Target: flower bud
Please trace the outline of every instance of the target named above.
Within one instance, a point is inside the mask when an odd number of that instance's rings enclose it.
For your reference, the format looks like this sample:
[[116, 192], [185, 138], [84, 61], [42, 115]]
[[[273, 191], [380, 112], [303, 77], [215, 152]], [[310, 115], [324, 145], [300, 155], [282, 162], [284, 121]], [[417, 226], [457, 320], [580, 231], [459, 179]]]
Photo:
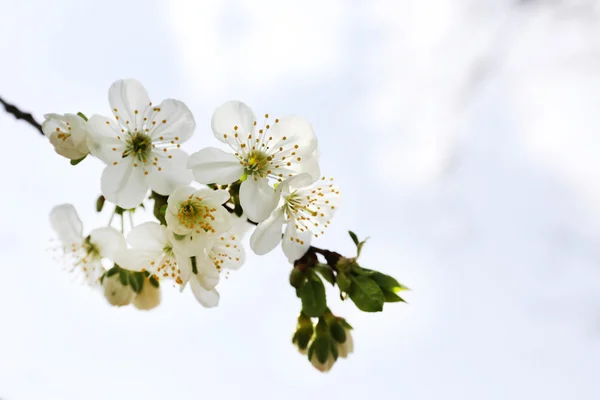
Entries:
[[42, 130], [44, 134], [49, 140], [54, 147], [56, 152], [62, 156], [74, 160], [79, 160], [87, 156], [89, 152], [87, 143], [88, 137], [85, 120], [78, 115], [70, 114], [61, 115], [57, 114], [45, 114], [45, 120], [42, 125]]
[[132, 303], [137, 309], [144, 310], [148, 310], [152, 309], [156, 307], [160, 304], [161, 298], [161, 294], [159, 286], [152, 284], [148, 278], [145, 278], [143, 284], [141, 291], [134, 297]]
[[333, 366], [338, 357], [338, 353], [337, 344], [329, 332], [329, 330], [324, 318], [319, 318], [316, 328], [316, 336], [310, 345], [308, 351], [308, 357], [314, 367], [323, 372], [328, 372]]
[[120, 273], [116, 273], [109, 276], [105, 275], [102, 282], [104, 294], [105, 297], [110, 304], [118, 307], [130, 304], [136, 294], [129, 285], [125, 285], [121, 282]]
[[318, 336], [311, 345], [309, 349], [309, 359], [315, 368], [322, 372], [328, 372], [333, 366], [337, 358], [337, 354], [334, 352], [335, 346], [334, 342], [330, 338], [323, 336]]
[[298, 349], [301, 354], [306, 355], [307, 353], [308, 345], [314, 333], [314, 329], [312, 321], [309, 317], [302, 313], [299, 315], [296, 331], [291, 341], [296, 345]]
[[343, 358], [347, 358], [347, 356], [353, 352], [353, 339], [349, 329], [345, 328], [345, 340], [343, 343], [339, 343], [338, 346], [338, 350], [339, 356]]

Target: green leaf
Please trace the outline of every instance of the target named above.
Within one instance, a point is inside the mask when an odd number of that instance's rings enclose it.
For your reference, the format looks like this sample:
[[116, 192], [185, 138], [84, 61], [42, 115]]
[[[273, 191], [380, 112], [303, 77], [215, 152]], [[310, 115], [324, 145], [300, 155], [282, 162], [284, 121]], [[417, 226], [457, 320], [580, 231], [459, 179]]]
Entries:
[[159, 210], [160, 214], [160, 215], [165, 216], [167, 208], [167, 204], [165, 204], [161, 206]]
[[147, 279], [149, 279], [149, 282], [153, 287], [158, 288], [160, 287], [159, 281], [152, 276], [151, 276]]
[[105, 197], [101, 195], [102, 196], [99, 196], [96, 202], [96, 210], [97, 212], [101, 212], [104, 206], [105, 202]]
[[124, 270], [125, 269], [120, 269], [119, 273], [119, 277], [120, 281], [123, 286], [127, 286], [129, 282], [129, 275], [128, 271]]
[[289, 281], [291, 286], [295, 287], [296, 288], [300, 288], [304, 283], [306, 279], [306, 277], [304, 273], [298, 268], [293, 268], [290, 274]]
[[120, 268], [118, 267], [113, 267], [107, 271], [105, 275], [108, 277], [110, 277], [114, 275], [120, 271]]
[[357, 259], [360, 256], [362, 249], [363, 246], [369, 238], [366, 239], [358, 244], [357, 247]]
[[300, 290], [300, 296], [302, 303], [302, 310], [308, 317], [319, 317], [326, 311], [326, 299], [325, 288], [320, 278], [315, 274], [311, 274], [307, 282], [302, 287]]
[[77, 115], [79, 116], [87, 122], [88, 120], [88, 119], [82, 112], [78, 112]]
[[359, 240], [356, 234], [352, 231], [348, 231], [349, 234], [356, 246], [360, 245], [359, 244]]
[[336, 278], [336, 282], [341, 291], [345, 292], [349, 292], [351, 287], [351, 283], [352, 283], [349, 277], [345, 274], [340, 272], [341, 273], [338, 273]]
[[408, 288], [399, 283], [396, 279], [388, 275], [375, 271], [371, 271], [370, 278], [374, 280], [380, 287], [383, 290], [395, 293], [399, 292], [403, 290], [408, 290]]
[[79, 159], [75, 160], [70, 160], [70, 164], [74, 166], [78, 164], [82, 161], [87, 157], [87, 155]]
[[134, 292], [139, 293], [140, 293], [143, 287], [144, 281], [144, 277], [142, 273], [136, 272], [132, 272], [131, 274], [130, 272], [130, 277], [129, 282]]
[[192, 273], [194, 274], [198, 274], [197, 265], [197, 261], [195, 256], [193, 256], [191, 257], [191, 261]]
[[385, 300], [384, 295], [381, 289], [377, 284], [377, 283], [367, 276], [360, 275], [351, 277], [352, 285], [351, 289], [349, 293], [351, 299], [360, 310], [367, 312], [377, 312], [382, 311]]
[[406, 301], [394, 293], [389, 291], [384, 290], [383, 292], [385, 300], [385, 302], [405, 302], [406, 304]]
[[317, 264], [314, 268], [320, 275], [332, 285], [335, 285], [335, 278], [333, 272], [333, 270], [328, 265], [322, 264]]
[[153, 191], [151, 194], [150, 198], [154, 200], [153, 214], [161, 224], [166, 226], [167, 224], [164, 216], [161, 212], [162, 207], [167, 205], [168, 196], [164, 196], [157, 193]]

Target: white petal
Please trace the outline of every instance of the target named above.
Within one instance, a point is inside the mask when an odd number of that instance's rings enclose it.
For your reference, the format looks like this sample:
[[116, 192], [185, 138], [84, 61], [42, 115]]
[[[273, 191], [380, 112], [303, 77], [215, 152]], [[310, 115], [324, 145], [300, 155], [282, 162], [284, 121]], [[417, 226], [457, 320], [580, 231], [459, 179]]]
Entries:
[[199, 182], [205, 184], [215, 183], [223, 185], [231, 183], [237, 180], [242, 176], [244, 169], [237, 157], [218, 148], [209, 147], [201, 150], [191, 155], [187, 165], [192, 171], [195, 179]]
[[278, 208], [271, 214], [269, 218], [260, 223], [256, 228], [250, 238], [250, 246], [254, 253], [261, 255], [266, 254], [277, 247], [281, 241], [282, 235], [282, 228], [284, 221], [284, 213], [283, 208]]
[[212, 289], [216, 287], [219, 281], [220, 274], [215, 265], [209, 258], [203, 261], [197, 262], [197, 268], [198, 272], [195, 277], [204, 289], [208, 290]]
[[194, 295], [199, 302], [205, 307], [209, 308], [216, 307], [219, 302], [219, 293], [214, 288], [210, 290], [204, 289], [197, 279], [193, 278], [190, 281], [191, 288]]
[[268, 185], [267, 179], [259, 179], [255, 181], [251, 176], [243, 182], [242, 182], [239, 193], [241, 206], [249, 219], [255, 222], [261, 222], [267, 218], [277, 205], [279, 198], [276, 191]]
[[73, 205], [69, 204], [63, 204], [54, 207], [50, 213], [50, 222], [52, 227], [56, 232], [59, 238], [64, 245], [69, 245], [75, 243], [81, 243], [83, 239], [83, 228], [82, 223]]
[[113, 260], [117, 254], [126, 248], [126, 244], [125, 239], [122, 234], [112, 227], [103, 227], [92, 230], [90, 234], [90, 242], [97, 247], [99, 252], [102, 257], [106, 257]]
[[[235, 148], [237, 148], [237, 143], [235, 140], [235, 132], [240, 135], [246, 137], [253, 132], [254, 124], [256, 118], [252, 110], [245, 103], [238, 101], [230, 101], [217, 108], [213, 114], [211, 121], [212, 131], [216, 138], [222, 142], [231, 144]], [[237, 126], [237, 130], [233, 129]]]
[[133, 271], [140, 271], [144, 270], [152, 272], [158, 267], [157, 263], [161, 262], [164, 256], [163, 250], [135, 249], [125, 249], [115, 255], [114, 261], [122, 268]]
[[[114, 162], [122, 159], [122, 154], [125, 148], [125, 136], [127, 133], [121, 131], [122, 128], [112, 119], [98, 115], [94, 115], [88, 120], [87, 124], [88, 132], [88, 146], [91, 154], [110, 165]], [[121, 140], [118, 139], [120, 136]]]
[[[148, 125], [150, 128], [150, 135], [153, 142], [168, 142], [173, 141], [177, 144], [182, 143], [189, 139], [192, 135], [195, 129], [196, 125], [193, 115], [187, 106], [181, 101], [170, 99], [166, 99], [158, 107], [153, 108], [154, 112], [151, 114]], [[151, 122], [157, 122], [154, 124]]]
[[120, 123], [127, 127], [130, 132], [142, 131], [143, 121], [143, 117], [146, 113], [146, 109], [150, 106], [150, 100], [147, 92], [141, 83], [136, 80], [130, 79], [125, 79], [114, 82], [109, 89], [109, 102], [113, 113], [118, 119]]
[[318, 141], [310, 124], [306, 119], [295, 116], [288, 116], [280, 118], [278, 123], [273, 124], [270, 134], [273, 138], [273, 143], [270, 148], [280, 148], [278, 147], [290, 148], [297, 145], [296, 154], [302, 156], [312, 156], [318, 145]]
[[295, 189], [302, 188], [306, 187], [312, 184], [314, 181], [313, 177], [307, 173], [300, 173], [302, 174], [295, 175], [284, 180], [277, 188], [280, 189], [283, 196], [289, 196], [291, 192]]
[[145, 222], [133, 228], [127, 236], [127, 241], [133, 248], [141, 250], [160, 251], [168, 244], [165, 227], [155, 222]]
[[174, 238], [171, 241], [176, 256], [189, 257], [195, 256], [200, 261], [205, 260], [208, 256], [209, 251], [213, 246], [215, 238], [203, 235], [187, 235], [186, 237], [179, 240]]
[[182, 203], [188, 200], [189, 196], [193, 195], [196, 191], [196, 189], [190, 186], [183, 186], [178, 188], [170, 195], [168, 199], [168, 203], [169, 209], [176, 213], [177, 213], [181, 204]]
[[107, 200], [125, 209], [136, 207], [143, 201], [148, 189], [148, 184], [142, 168], [133, 166], [132, 162], [129, 157], [117, 163], [117, 165], [107, 165], [102, 173], [101, 184], [102, 193]]
[[240, 268], [245, 261], [245, 252], [244, 247], [241, 241], [242, 237], [241, 233], [237, 234], [233, 227], [232, 230], [222, 235], [216, 242], [210, 253], [211, 260], [219, 264], [222, 268], [235, 270]]
[[207, 201], [219, 206], [225, 203], [229, 200], [230, 196], [229, 191], [220, 189], [219, 190], [215, 190], [204, 188], [197, 190], [194, 194], [194, 196], [197, 196], [203, 199], [203, 201]]
[[181, 150], [177, 149], [171, 149], [168, 153], [173, 158], [164, 158], [157, 163], [161, 168], [160, 172], [157, 168], [150, 169], [147, 180], [152, 190], [162, 195], [168, 196], [177, 188], [181, 186], [188, 185], [193, 179], [192, 173], [187, 169], [188, 154]]
[[292, 263], [302, 257], [306, 252], [310, 246], [312, 238], [312, 233], [309, 231], [301, 232], [296, 229], [293, 221], [289, 221], [283, 238], [282, 245], [283, 250], [289, 261]]

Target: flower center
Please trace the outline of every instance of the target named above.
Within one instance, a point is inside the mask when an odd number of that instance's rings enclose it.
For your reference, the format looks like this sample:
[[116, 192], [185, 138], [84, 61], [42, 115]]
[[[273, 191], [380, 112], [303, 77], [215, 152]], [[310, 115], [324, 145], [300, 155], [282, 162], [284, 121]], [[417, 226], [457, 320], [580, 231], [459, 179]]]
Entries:
[[312, 203], [310, 200], [306, 201], [300, 195], [297, 191], [293, 191], [285, 200], [285, 211], [288, 218], [294, 218], [298, 213], [302, 214], [306, 213], [310, 216], [314, 217], [318, 215], [318, 212], [309, 208]]
[[146, 163], [150, 157], [152, 146], [152, 141], [149, 135], [139, 132], [129, 133], [129, 137], [126, 141], [126, 146], [124, 151], [122, 155], [124, 158], [131, 155], [136, 159], [141, 162]]
[[211, 222], [215, 220], [213, 213], [217, 210], [216, 209], [202, 201], [202, 198], [192, 195], [183, 203], [181, 205], [178, 212], [178, 217], [179, 223], [189, 229], [194, 229], [197, 233], [201, 233], [202, 231], [215, 233], [215, 230], [212, 226]]
[[262, 177], [267, 175], [268, 165], [270, 164], [271, 158], [265, 152], [258, 150], [253, 150], [245, 156], [245, 159], [242, 159], [242, 163], [245, 169], [245, 173], [248, 175], [259, 175]]

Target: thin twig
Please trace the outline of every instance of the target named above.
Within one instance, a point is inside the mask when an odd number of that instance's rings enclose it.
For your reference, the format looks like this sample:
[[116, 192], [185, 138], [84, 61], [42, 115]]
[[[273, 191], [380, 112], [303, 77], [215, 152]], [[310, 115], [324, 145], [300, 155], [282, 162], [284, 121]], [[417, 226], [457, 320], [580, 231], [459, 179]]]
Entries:
[[10, 104], [5, 101], [0, 97], [0, 102], [4, 107], [7, 113], [11, 114], [17, 119], [23, 120], [31, 125], [43, 135], [42, 127], [35, 119], [31, 113], [26, 112], [22, 111], [14, 105]]

